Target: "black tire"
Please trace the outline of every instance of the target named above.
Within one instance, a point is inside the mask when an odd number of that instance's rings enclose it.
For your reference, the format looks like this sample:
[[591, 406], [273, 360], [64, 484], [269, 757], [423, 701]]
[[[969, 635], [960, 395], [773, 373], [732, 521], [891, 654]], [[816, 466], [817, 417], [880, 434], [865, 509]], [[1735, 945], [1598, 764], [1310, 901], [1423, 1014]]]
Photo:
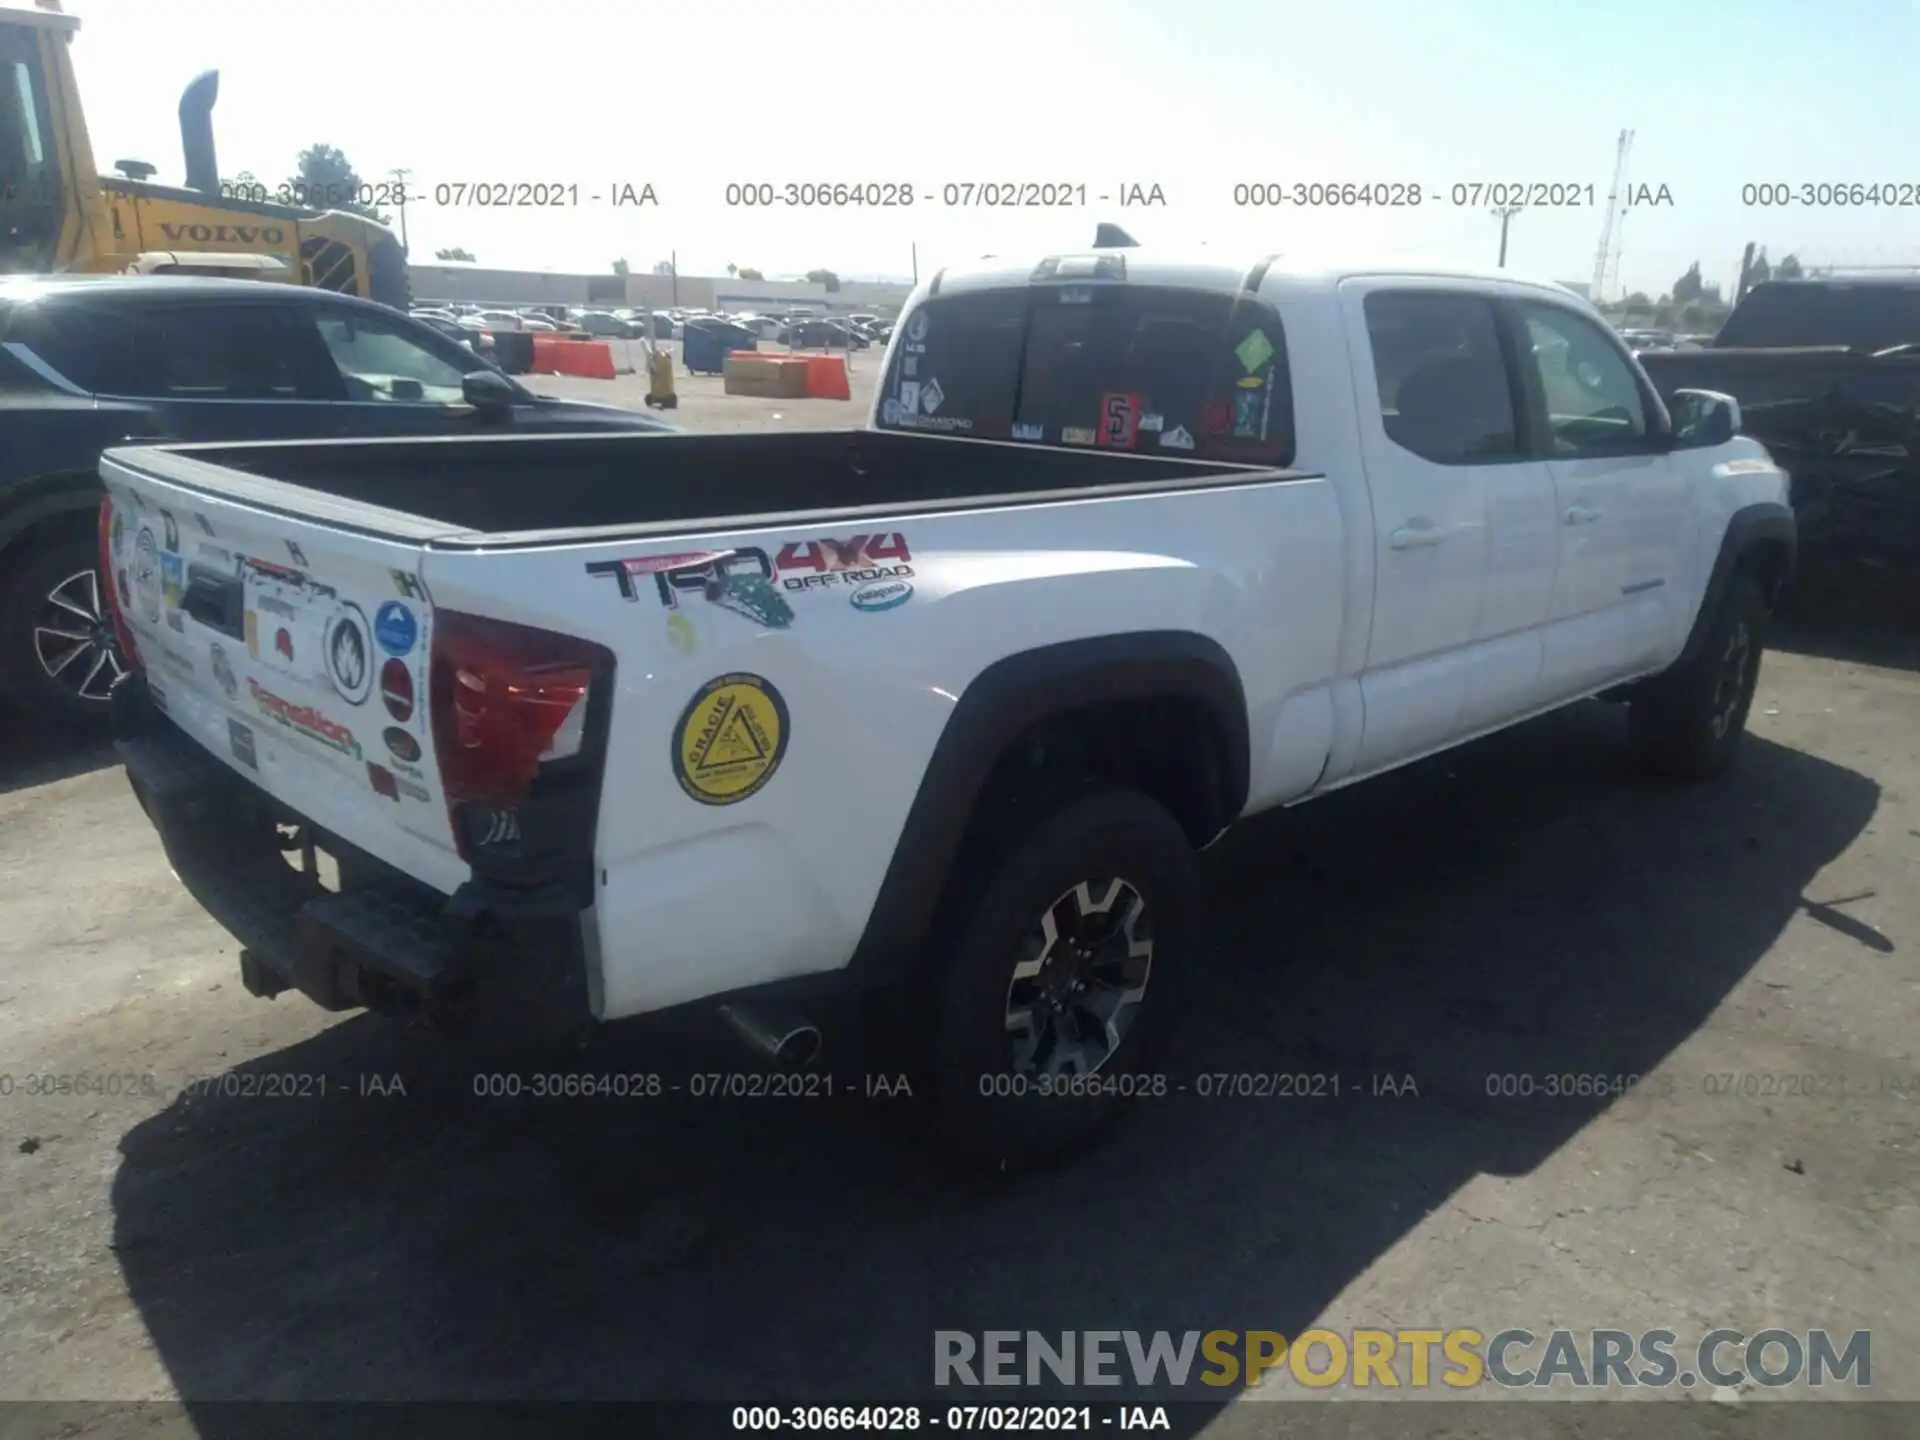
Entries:
[[[91, 526], [71, 525], [16, 544], [32, 546], [0, 595], [0, 687], [32, 723], [52, 728], [101, 725], [108, 720], [107, 688], [123, 667], [105, 607], [108, 599], [97, 571], [97, 538]], [[69, 601], [86, 590], [77, 577], [92, 575], [97, 619], [91, 624], [50, 599], [56, 594]], [[92, 646], [64, 645], [54, 631], [93, 636]], [[89, 675], [93, 681], [81, 691], [74, 682]], [[58, 664], [71, 650], [73, 658]]]
[[[1184, 831], [1165, 809], [1142, 794], [1104, 789], [1066, 801], [1015, 844], [975, 858], [990, 867], [963, 913], [963, 926], [946, 955], [935, 996], [931, 1069], [942, 1135], [953, 1158], [969, 1166], [1027, 1166], [1065, 1158], [1104, 1135], [1144, 1087], [1179, 1010], [1180, 990], [1201, 923], [1202, 895], [1198, 859]], [[1108, 1004], [1140, 975], [1137, 969], [1123, 979], [1119, 957], [1150, 939], [1143, 994], [1127, 1011], [1118, 1046], [1092, 1071], [1093, 1085], [1018, 1070], [1017, 1041], [1009, 1028], [1010, 1004], [1035, 994], [1042, 980], [1023, 980], [1013, 989], [1021, 947], [1033, 944], [1050, 909], [1061, 913], [1056, 934], [1087, 920], [1090, 932], [1110, 930], [1108, 965], [1081, 972], [1097, 979], [1078, 1003]], [[1055, 949], [1044, 983], [1076, 963], [1071, 952]], [[1141, 901], [1139, 917], [1124, 929], [1118, 911]], [[1089, 916], [1084, 903], [1088, 898], [1113, 909]], [[1043, 1044], [1032, 1047], [1030, 1059], [1050, 1053]], [[1020, 1008], [1044, 1015], [1045, 1002]], [[1048, 1023], [1058, 1031], [1060, 1011]]]
[[1646, 769], [1679, 779], [1702, 780], [1723, 773], [1735, 760], [1756, 689], [1769, 614], [1768, 602], [1756, 577], [1736, 573], [1710, 622], [1702, 646], [1686, 665], [1657, 678], [1634, 696], [1630, 706], [1630, 740], [1637, 759]]

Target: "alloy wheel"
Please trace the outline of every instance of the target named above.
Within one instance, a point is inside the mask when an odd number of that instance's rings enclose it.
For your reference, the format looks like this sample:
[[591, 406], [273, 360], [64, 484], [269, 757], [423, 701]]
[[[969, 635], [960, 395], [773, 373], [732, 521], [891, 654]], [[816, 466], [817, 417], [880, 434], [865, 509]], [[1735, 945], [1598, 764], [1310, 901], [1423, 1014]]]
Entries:
[[113, 683], [125, 672], [110, 621], [103, 611], [97, 573], [90, 567], [64, 578], [45, 595], [32, 633], [36, 659], [48, 677], [83, 701], [105, 703]]
[[1716, 741], [1723, 739], [1731, 727], [1751, 680], [1750, 671], [1753, 652], [1751, 632], [1746, 622], [1742, 621], [1735, 627], [1717, 675], [1712, 710], [1712, 733]]
[[1154, 948], [1146, 901], [1140, 888], [1125, 879], [1113, 877], [1081, 882], [1049, 903], [1024, 941], [1006, 995], [1005, 1026], [1011, 1045], [1011, 1067], [1016, 1074], [1080, 1075], [1095, 1073], [1111, 1059], [1134, 1024], [1150, 978]]

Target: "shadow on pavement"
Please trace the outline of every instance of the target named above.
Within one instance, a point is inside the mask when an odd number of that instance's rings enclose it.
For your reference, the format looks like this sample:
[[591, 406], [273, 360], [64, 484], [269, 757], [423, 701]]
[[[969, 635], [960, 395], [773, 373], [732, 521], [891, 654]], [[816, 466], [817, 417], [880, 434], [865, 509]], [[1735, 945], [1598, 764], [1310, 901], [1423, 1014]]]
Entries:
[[1904, 571], [1842, 563], [1817, 556], [1803, 562], [1803, 571], [1785, 600], [1767, 641], [1771, 648], [1845, 662], [1920, 671], [1920, 576]]
[[104, 724], [75, 728], [60, 728], [39, 723], [15, 706], [0, 698], [0, 795], [70, 778], [119, 763]]
[[[902, 1100], [479, 1099], [466, 1055], [363, 1017], [237, 1070], [236, 1076], [326, 1076], [325, 1097], [184, 1099], [125, 1135], [114, 1193], [117, 1253], [144, 1322], [203, 1436], [246, 1440], [247, 1422], [211, 1402], [236, 1398], [861, 1400], [1038, 1400], [1038, 1393], [932, 1391], [933, 1331], [1268, 1328], [1294, 1334], [1434, 1207], [1477, 1175], [1530, 1172], [1617, 1100], [1490, 1100], [1487, 1076], [1514, 1072], [1647, 1075], [1707, 1018], [1802, 906], [1804, 885], [1870, 822], [1879, 788], [1855, 772], [1750, 737], [1742, 768], [1718, 786], [1678, 789], [1625, 775], [1620, 712], [1592, 704], [1248, 827], [1210, 857], [1215, 917], [1170, 1073], [1338, 1073], [1341, 1099], [1238, 1101], [1175, 1094], [1143, 1105], [1112, 1144], [1066, 1170], [1018, 1181], [962, 1187], [938, 1178], [915, 1105]], [[745, 1069], [739, 1053], [688, 1028], [641, 1024], [619, 1031], [588, 1064], [599, 1073]], [[1225, 1398], [1195, 1385], [1206, 1404], [1177, 1411], [1176, 1434], [1197, 1434]], [[1378, 1074], [1415, 1077], [1420, 1098], [1374, 1098]], [[362, 1094], [363, 1077], [398, 1075], [407, 1095]]]

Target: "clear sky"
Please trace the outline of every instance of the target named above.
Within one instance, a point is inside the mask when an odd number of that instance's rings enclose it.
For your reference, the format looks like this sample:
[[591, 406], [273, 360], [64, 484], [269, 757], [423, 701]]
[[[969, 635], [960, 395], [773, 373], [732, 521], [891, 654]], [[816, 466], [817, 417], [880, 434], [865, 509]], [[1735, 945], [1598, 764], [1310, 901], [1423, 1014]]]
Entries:
[[[1729, 289], [1748, 239], [1814, 263], [1920, 264], [1920, 0], [1435, 0], [1024, 0], [806, 0], [802, 3], [332, 0], [318, 7], [281, 0], [65, 0], [83, 22], [73, 51], [99, 164], [140, 157], [179, 181], [178, 93], [203, 68], [222, 71], [215, 125], [222, 173], [286, 179], [301, 148], [319, 140], [341, 147], [366, 180], [410, 168], [409, 234], [416, 259], [455, 244], [503, 267], [602, 270], [620, 256], [641, 271], [675, 251], [684, 274], [750, 264], [773, 276], [824, 264], [846, 275], [909, 275], [914, 243], [922, 267], [985, 253], [1087, 245], [1097, 219], [1118, 219], [1144, 243], [1207, 243], [1233, 252], [1394, 255], [1483, 265], [1496, 259], [1499, 225], [1481, 204], [1450, 204], [1453, 184], [1547, 181], [1594, 189], [1593, 205], [1521, 213], [1511, 223], [1509, 266], [1550, 279], [1591, 279], [1619, 130], [1635, 130], [1628, 181], [1670, 191], [1673, 204], [1626, 213], [1618, 275], [1624, 287], [1660, 293], [1694, 260]], [[922, 199], [906, 210], [730, 210], [728, 181], [906, 181]], [[1420, 183], [1419, 208], [1236, 209], [1232, 189], [1243, 181]], [[1775, 181], [1904, 184], [1907, 208], [1755, 208], [1742, 204], [1742, 185]], [[947, 182], [1084, 182], [1085, 210], [948, 209], [937, 202]], [[434, 205], [437, 183], [577, 182], [579, 207], [500, 211]], [[586, 199], [621, 181], [653, 184], [659, 206], [619, 210]], [[1158, 184], [1166, 206], [1124, 210], [1095, 196]]]

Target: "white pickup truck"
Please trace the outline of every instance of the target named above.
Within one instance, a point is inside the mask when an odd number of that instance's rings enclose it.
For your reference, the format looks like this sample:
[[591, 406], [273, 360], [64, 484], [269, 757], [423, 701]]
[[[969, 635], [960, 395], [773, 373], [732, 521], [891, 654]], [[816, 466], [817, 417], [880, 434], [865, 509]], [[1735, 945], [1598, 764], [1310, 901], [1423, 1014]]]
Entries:
[[890, 344], [870, 427], [846, 432], [341, 441], [114, 449], [103, 460], [102, 561], [133, 670], [113, 706], [127, 771], [181, 878], [240, 939], [249, 990], [432, 1017], [473, 1009], [592, 1022], [714, 1001], [782, 1063], [806, 1063], [850, 998], [899, 1001], [955, 1133], [1015, 1152], [1049, 1152], [1096, 1132], [1141, 1080], [1201, 926], [1199, 852], [1241, 817], [1313, 797], [1594, 695], [1629, 702], [1631, 742], [1655, 769], [1704, 777], [1731, 761], [1752, 699], [1769, 605], [1795, 563], [1785, 479], [1724, 397], [1688, 391], [1669, 414], [1618, 337], [1570, 292], [1497, 274], [1296, 269], [1117, 250], [944, 271], [917, 289]]

